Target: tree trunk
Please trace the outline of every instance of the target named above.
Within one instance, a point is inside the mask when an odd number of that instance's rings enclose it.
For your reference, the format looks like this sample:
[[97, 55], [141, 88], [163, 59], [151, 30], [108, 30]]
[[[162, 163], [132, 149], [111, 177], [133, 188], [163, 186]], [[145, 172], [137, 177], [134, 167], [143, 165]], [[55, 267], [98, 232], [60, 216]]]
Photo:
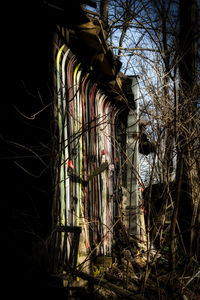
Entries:
[[199, 153], [198, 147], [199, 139], [199, 122], [197, 112], [197, 103], [198, 99], [197, 86], [197, 67], [198, 45], [198, 0], [180, 0], [179, 3], [180, 23], [179, 46], [180, 55], [179, 70], [180, 79], [178, 111], [179, 122], [177, 144], [178, 155], [177, 162], [177, 169], [180, 167], [179, 164], [183, 158], [183, 173], [180, 194], [178, 197], [180, 200], [178, 219], [186, 249], [189, 255], [195, 254], [195, 243], [194, 243], [198, 233], [195, 229], [195, 225], [197, 221], [200, 199], [200, 192], [198, 167]]
[[100, 15], [101, 19], [103, 22], [103, 26], [106, 32], [107, 32], [109, 28], [108, 21], [108, 12], [109, 0], [101, 0], [100, 3]]

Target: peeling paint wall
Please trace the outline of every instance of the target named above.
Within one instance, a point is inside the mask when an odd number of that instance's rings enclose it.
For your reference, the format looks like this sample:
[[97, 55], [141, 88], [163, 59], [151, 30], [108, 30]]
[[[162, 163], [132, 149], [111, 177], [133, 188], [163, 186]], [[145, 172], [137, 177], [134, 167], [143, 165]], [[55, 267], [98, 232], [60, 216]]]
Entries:
[[[61, 45], [54, 47], [55, 65], [55, 117], [58, 129], [58, 141], [57, 172], [55, 200], [53, 212], [54, 224], [69, 226], [82, 226], [79, 251], [79, 262], [83, 260], [92, 250], [95, 255], [112, 256], [113, 243], [115, 239], [116, 224], [121, 218], [130, 234], [138, 235], [138, 175], [139, 171], [138, 150], [138, 116], [136, 108], [128, 109], [125, 104], [113, 100], [102, 88], [97, 82], [87, 66], [83, 64], [79, 58], [73, 54], [66, 44]], [[137, 91], [137, 85], [131, 90], [133, 104]], [[121, 189], [126, 190], [126, 197], [122, 196]], [[126, 187], [122, 186], [126, 180]], [[135, 84], [132, 78], [131, 83]], [[120, 138], [119, 134], [124, 135]]]

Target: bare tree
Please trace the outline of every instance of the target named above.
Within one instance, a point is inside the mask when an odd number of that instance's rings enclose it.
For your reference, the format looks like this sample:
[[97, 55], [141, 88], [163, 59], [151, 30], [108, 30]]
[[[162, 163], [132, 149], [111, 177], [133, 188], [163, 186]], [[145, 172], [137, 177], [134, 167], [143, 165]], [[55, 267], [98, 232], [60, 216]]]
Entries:
[[[198, 45], [198, 1], [178, 1], [171, 0], [149, 1], [141, 0], [139, 1], [114, 1], [109, 13], [110, 36], [112, 49], [117, 50], [116, 54], [122, 59], [124, 71], [129, 74], [134, 72], [140, 76], [141, 97], [140, 106], [140, 116], [145, 125], [146, 134], [155, 147], [155, 153], [145, 158], [145, 164], [148, 171], [148, 207], [147, 233], [151, 228], [151, 237], [150, 246], [159, 236], [161, 248], [170, 245], [169, 254], [171, 267], [174, 271], [177, 263], [175, 257], [178, 252], [190, 258], [199, 256], [199, 159], [199, 128], [197, 67]], [[159, 195], [161, 204], [157, 203], [154, 192], [156, 182], [161, 188]], [[166, 238], [170, 230], [170, 240]]]
[[179, 120], [181, 124], [177, 138], [179, 142], [178, 145], [177, 168], [179, 170], [179, 165], [183, 165], [183, 174], [180, 175], [182, 182], [180, 193], [178, 197], [182, 200], [179, 209], [179, 221], [187, 249], [190, 257], [197, 251], [196, 242], [198, 239], [197, 232], [195, 224], [199, 223], [198, 218], [200, 198], [199, 178], [199, 152], [198, 148], [199, 142], [199, 126], [198, 103], [198, 92], [197, 69], [198, 45], [198, 1], [194, 0], [192, 1], [180, 1], [179, 13], [180, 15], [179, 52], [180, 57], [179, 62], [179, 101], [177, 110], [180, 117]]
[[108, 22], [108, 12], [109, 4], [109, 0], [101, 0], [100, 3], [100, 16], [102, 20], [105, 31], [108, 31], [109, 27]]

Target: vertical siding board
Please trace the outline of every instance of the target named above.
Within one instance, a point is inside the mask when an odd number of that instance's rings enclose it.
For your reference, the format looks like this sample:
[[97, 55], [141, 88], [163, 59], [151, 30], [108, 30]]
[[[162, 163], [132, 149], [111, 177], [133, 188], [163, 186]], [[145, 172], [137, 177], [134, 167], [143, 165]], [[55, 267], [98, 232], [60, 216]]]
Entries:
[[[85, 73], [84, 68], [66, 45], [61, 47], [57, 54], [57, 102], [59, 135], [60, 177], [58, 182], [60, 187], [59, 197], [57, 206], [59, 211], [60, 224], [70, 226], [83, 226], [81, 242], [84, 246], [86, 254], [91, 249], [96, 247], [96, 254], [111, 256], [114, 237], [114, 231], [113, 227], [118, 217], [118, 206], [119, 198], [118, 194], [119, 184], [118, 174], [121, 157], [119, 144], [116, 137], [117, 136], [116, 121], [120, 112], [120, 108], [116, 106], [92, 80], [90, 73]], [[91, 175], [107, 161], [108, 167], [93, 176]], [[63, 236], [63, 241], [60, 243], [69, 250], [69, 239]]]

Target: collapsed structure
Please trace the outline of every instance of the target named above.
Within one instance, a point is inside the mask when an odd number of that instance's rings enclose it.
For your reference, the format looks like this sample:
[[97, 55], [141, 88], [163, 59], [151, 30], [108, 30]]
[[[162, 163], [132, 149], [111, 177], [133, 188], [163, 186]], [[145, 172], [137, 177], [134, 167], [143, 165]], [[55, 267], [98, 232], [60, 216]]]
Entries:
[[126, 76], [120, 72], [120, 63], [113, 54], [106, 41], [106, 35], [100, 19], [88, 16], [82, 8], [78, 24], [68, 24], [57, 26], [54, 38], [54, 110], [56, 122], [56, 131], [59, 137], [57, 141], [57, 148], [54, 204], [53, 209], [53, 223], [56, 231], [52, 252], [56, 260], [53, 269], [55, 271], [67, 264], [76, 267], [78, 255], [78, 264], [86, 262], [91, 255], [95, 256], [112, 257], [113, 249], [119, 238], [119, 226], [125, 226], [127, 234], [140, 240], [144, 238], [143, 214], [141, 209], [140, 192], [139, 159], [139, 126], [138, 81], [136, 76]]

